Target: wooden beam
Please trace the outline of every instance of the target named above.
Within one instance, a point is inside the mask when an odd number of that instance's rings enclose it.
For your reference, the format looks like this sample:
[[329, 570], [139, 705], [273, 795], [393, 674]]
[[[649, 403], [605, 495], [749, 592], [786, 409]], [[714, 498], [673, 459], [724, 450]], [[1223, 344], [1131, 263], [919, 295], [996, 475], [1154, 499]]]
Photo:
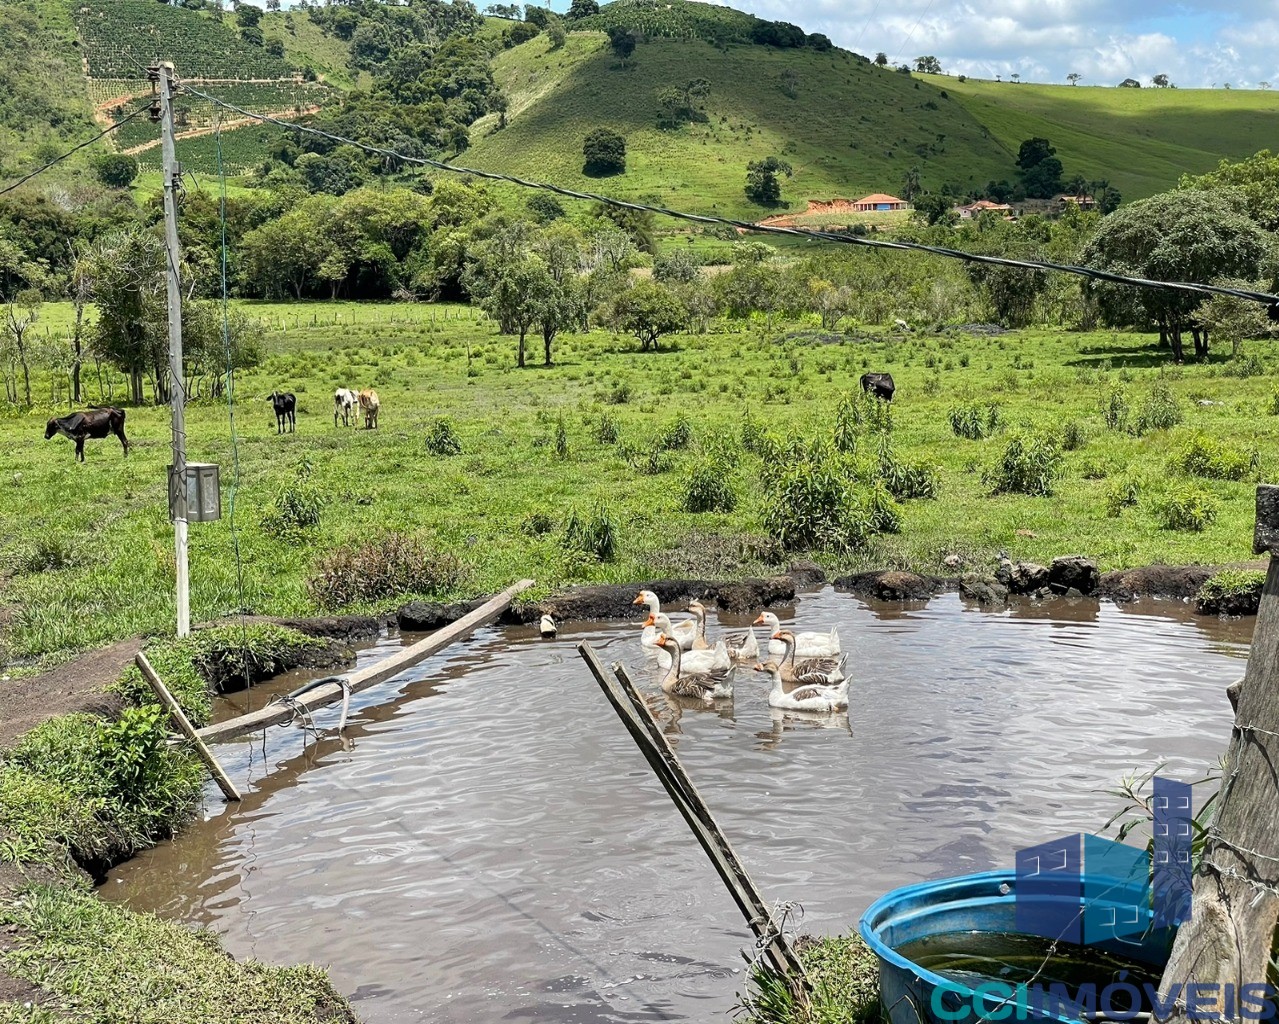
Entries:
[[[533, 585], [534, 580], [522, 580], [450, 625], [434, 632], [424, 639], [374, 664], [353, 673], [347, 677], [350, 693], [358, 693], [386, 681], [444, 649], [457, 640], [465, 638], [478, 629], [496, 620], [511, 604], [516, 596]], [[199, 730], [198, 736], [206, 743], [222, 742], [276, 725], [288, 723], [294, 715], [290, 708], [280, 704], [271, 704], [261, 709]], [[342, 700], [343, 689], [339, 684], [330, 683], [313, 691], [307, 698], [306, 705], [312, 711]]]
[[135, 657], [135, 663], [154, 692], [168, 711], [171, 719], [177, 727], [194, 746], [200, 758], [210, 770], [215, 781], [228, 801], [241, 801], [241, 795], [204, 742], [200, 739], [180, 705], [168, 690], [143, 653], [139, 651]]

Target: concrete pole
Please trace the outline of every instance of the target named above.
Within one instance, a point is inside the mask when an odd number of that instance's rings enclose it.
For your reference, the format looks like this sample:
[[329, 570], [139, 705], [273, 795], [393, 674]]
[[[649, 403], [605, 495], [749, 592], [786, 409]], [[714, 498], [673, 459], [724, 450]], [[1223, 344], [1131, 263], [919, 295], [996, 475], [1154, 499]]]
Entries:
[[172, 461], [176, 483], [174, 487], [175, 562], [176, 570], [176, 632], [178, 637], [186, 637], [190, 631], [188, 551], [188, 530], [185, 475], [186, 461], [185, 404], [181, 308], [180, 247], [177, 229], [177, 191], [180, 181], [180, 169], [176, 156], [173, 100], [176, 88], [173, 63], [159, 63], [159, 90], [163, 170], [163, 194], [167, 256], [166, 270], [169, 334], [171, 423], [172, 427]]

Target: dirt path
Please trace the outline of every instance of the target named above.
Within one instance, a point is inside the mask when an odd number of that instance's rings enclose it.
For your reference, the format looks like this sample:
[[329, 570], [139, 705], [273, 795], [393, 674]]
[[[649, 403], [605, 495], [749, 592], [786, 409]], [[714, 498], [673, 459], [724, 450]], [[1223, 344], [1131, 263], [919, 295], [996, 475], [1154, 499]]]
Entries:
[[117, 680], [141, 648], [142, 639], [130, 638], [107, 647], [85, 653], [41, 675], [0, 683], [0, 750], [11, 746], [22, 734], [49, 718], [76, 712], [113, 716], [119, 712], [119, 699], [105, 690]]

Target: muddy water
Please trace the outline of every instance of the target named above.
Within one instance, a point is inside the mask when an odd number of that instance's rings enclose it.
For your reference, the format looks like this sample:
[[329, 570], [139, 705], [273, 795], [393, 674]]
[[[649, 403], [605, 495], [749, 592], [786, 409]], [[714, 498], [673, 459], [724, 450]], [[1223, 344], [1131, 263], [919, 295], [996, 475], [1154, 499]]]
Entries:
[[[330, 735], [303, 748], [303, 733], [277, 728], [263, 741], [220, 746], [217, 754], [250, 795], [237, 810], [210, 799], [208, 821], [116, 871], [103, 895], [218, 931], [236, 956], [323, 963], [369, 1022], [510, 1020], [604, 1022], [710, 1019], [729, 1010], [740, 988], [744, 925], [684, 826], [578, 659], [572, 644], [587, 638], [632, 666], [651, 690], [656, 682], [631, 626], [570, 628], [548, 643], [530, 629], [490, 630], [356, 700], [347, 746]], [[769, 711], [758, 678], [739, 672], [735, 701], [715, 710], [663, 708], [680, 755], [768, 898], [801, 900], [808, 930], [839, 933], [883, 890], [914, 880], [1012, 865], [1014, 848], [1063, 833], [1098, 828], [1116, 806], [1102, 791], [1123, 774], [1167, 760], [1169, 773], [1192, 778], [1223, 750], [1231, 718], [1223, 688], [1241, 674], [1252, 623], [1196, 618], [1180, 605], [1152, 602], [1126, 608], [1064, 601], [1002, 613], [976, 610], [951, 594], [913, 611], [824, 592], [805, 596], [791, 617], [803, 630], [838, 625], [855, 674], [848, 717], [798, 721]], [[337, 711], [319, 714], [320, 730], [335, 726]], [[378, 658], [395, 639], [361, 655]]]

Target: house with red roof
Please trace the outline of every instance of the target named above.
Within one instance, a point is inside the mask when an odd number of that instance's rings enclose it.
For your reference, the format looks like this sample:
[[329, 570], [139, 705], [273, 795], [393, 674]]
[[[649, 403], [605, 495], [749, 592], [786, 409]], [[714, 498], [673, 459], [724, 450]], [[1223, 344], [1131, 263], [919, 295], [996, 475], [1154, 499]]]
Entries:
[[910, 209], [910, 204], [904, 200], [887, 194], [875, 193], [866, 196], [852, 203], [852, 209], [856, 212], [881, 212], [904, 211]]

